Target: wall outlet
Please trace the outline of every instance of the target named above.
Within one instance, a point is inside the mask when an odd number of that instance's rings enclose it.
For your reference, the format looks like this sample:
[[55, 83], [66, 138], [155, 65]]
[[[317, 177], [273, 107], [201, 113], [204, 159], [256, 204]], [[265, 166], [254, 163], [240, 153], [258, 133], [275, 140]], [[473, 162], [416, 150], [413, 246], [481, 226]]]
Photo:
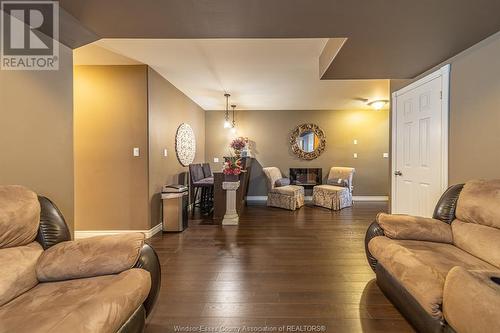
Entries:
[[354, 153], [353, 156], [354, 159], [357, 159], [358, 158], [358, 154], [356, 153]]
[[383, 153], [383, 158], [388, 158], [389, 157], [389, 153]]
[[164, 157], [168, 157], [168, 151], [166, 147], [163, 151], [163, 155]]
[[357, 145], [358, 144], [358, 140], [356, 139], [354, 139], [353, 142], [354, 145]]
[[139, 147], [134, 147], [133, 150], [133, 156], [135, 157], [139, 157], [140, 155], [140, 151]]
[[215, 162], [213, 163], [219, 163], [219, 158], [218, 157], [214, 157], [213, 161]]

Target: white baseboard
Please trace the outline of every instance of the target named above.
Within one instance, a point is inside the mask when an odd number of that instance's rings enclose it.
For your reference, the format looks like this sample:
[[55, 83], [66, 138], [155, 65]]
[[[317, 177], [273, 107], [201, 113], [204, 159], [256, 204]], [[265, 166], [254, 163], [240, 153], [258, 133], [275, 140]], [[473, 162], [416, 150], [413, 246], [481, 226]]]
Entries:
[[[357, 202], [364, 201], [388, 201], [388, 196], [353, 196], [353, 201], [359, 201]], [[265, 201], [267, 200], [267, 196], [247, 196], [246, 199], [250, 202], [256, 202]], [[305, 196], [305, 200], [307, 201], [311, 201], [312, 200], [312, 196]]]
[[148, 230], [75, 230], [75, 239], [79, 239], [91, 237], [95, 236], [110, 235], [130, 233], [136, 232], [140, 232], [144, 233], [146, 238], [150, 238], [157, 233], [162, 230], [162, 225], [161, 223]]
[[246, 199], [248, 201], [267, 201], [267, 196], [247, 196]]

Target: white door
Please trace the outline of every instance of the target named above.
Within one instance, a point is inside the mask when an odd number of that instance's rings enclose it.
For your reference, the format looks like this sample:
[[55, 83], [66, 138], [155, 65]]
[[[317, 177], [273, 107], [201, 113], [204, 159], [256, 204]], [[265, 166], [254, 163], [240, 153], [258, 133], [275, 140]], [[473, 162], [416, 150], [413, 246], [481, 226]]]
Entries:
[[430, 217], [439, 198], [447, 187], [448, 115], [448, 100], [449, 66], [445, 66], [440, 70], [429, 75], [394, 93], [393, 98], [393, 160], [392, 213], [407, 214]]

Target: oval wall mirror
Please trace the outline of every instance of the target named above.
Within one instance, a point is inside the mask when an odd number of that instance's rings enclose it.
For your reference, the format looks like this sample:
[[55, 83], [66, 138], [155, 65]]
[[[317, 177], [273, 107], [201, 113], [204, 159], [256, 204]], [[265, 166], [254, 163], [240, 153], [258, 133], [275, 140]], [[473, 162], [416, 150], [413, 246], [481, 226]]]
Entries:
[[290, 139], [291, 148], [293, 153], [298, 157], [305, 160], [310, 160], [314, 159], [318, 157], [322, 154], [325, 149], [326, 145], [326, 139], [325, 135], [323, 131], [320, 127], [315, 124], [311, 123], [303, 124], [296, 127], [292, 132]]

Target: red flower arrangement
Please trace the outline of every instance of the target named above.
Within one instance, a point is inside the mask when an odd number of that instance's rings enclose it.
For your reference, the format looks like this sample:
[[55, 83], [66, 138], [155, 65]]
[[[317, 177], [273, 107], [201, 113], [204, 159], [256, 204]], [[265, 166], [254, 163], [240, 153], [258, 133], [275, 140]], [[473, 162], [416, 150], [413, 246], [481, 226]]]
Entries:
[[239, 151], [246, 147], [248, 140], [248, 139], [242, 137], [238, 137], [231, 142], [230, 147], [236, 151]]
[[242, 168], [241, 163], [241, 159], [240, 159], [236, 157], [229, 157], [224, 164], [223, 171], [224, 175], [239, 175], [241, 172]]
[[230, 143], [230, 149], [231, 147], [234, 151], [234, 153], [238, 159], [241, 155], [241, 150], [245, 148], [248, 142], [248, 138], [239, 137], [235, 139]]

